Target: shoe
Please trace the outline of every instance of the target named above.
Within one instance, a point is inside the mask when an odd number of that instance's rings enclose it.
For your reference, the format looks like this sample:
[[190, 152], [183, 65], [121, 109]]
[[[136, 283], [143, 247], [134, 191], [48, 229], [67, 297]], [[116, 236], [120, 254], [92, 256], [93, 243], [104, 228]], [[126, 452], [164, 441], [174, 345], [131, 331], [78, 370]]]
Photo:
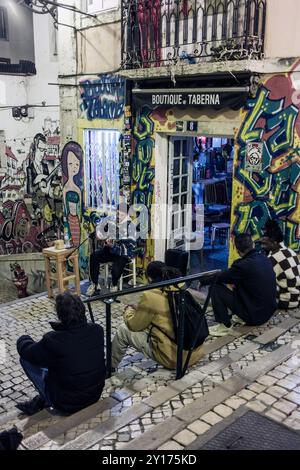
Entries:
[[211, 336], [220, 337], [225, 336], [229, 334], [232, 334], [233, 329], [232, 325], [231, 327], [226, 327], [226, 326], [222, 324], [218, 324], [209, 328], [209, 333]]
[[119, 290], [118, 287], [119, 286], [111, 286], [110, 291], [110, 292], [114, 293], [112, 292], [117, 292]]
[[235, 323], [239, 324], [240, 325], [246, 325], [246, 324], [241, 318], [236, 315], [233, 315], [231, 318], [232, 322]]
[[21, 403], [16, 404], [16, 408], [26, 415], [31, 416], [45, 408], [45, 401], [39, 394], [32, 399], [28, 401]]
[[97, 295], [99, 295], [101, 291], [101, 289], [99, 285], [97, 287], [96, 285], [92, 283], [89, 287], [86, 292], [86, 295], [90, 297]]

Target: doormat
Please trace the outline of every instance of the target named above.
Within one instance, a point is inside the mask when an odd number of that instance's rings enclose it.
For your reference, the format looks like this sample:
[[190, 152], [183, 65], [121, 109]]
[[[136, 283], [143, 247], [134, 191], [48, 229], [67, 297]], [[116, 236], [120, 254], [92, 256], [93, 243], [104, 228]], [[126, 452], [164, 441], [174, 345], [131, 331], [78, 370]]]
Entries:
[[300, 434], [277, 422], [276, 421], [250, 410], [245, 412], [242, 416], [239, 416], [218, 432], [206, 439], [198, 439], [193, 443], [192, 448], [200, 450], [300, 450]]

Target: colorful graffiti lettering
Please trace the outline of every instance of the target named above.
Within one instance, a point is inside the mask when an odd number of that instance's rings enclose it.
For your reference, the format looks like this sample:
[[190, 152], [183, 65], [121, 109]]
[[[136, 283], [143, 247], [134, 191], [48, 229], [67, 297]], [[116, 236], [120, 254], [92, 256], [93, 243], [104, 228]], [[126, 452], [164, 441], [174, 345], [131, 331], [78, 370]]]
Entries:
[[125, 81], [121, 77], [110, 75], [104, 75], [95, 80], [86, 80], [80, 82], [81, 94], [81, 110], [86, 113], [87, 120], [102, 119], [118, 119], [124, 114], [125, 94]]
[[37, 237], [40, 233], [39, 227], [34, 222], [24, 201], [6, 201], [3, 205], [2, 212], [0, 212], [0, 254], [4, 255], [7, 254], [13, 254], [37, 251], [41, 250], [41, 240]]
[[[151, 117], [151, 110], [146, 107], [142, 108], [137, 116], [133, 131], [134, 143], [134, 148], [131, 168], [132, 194], [132, 204], [138, 208], [139, 204], [147, 207], [150, 215], [150, 213], [153, 200], [155, 171], [153, 159], [154, 139], [153, 140], [154, 127], [154, 123]], [[140, 246], [140, 252], [143, 257], [143, 264], [146, 265], [148, 259], [152, 258], [153, 247], [150, 239], [146, 243], [142, 242], [144, 246]], [[143, 233], [147, 226], [150, 233], [151, 227], [150, 219], [145, 213], [141, 212], [140, 217], [140, 229]], [[143, 216], [148, 220], [142, 220]]]
[[[285, 235], [286, 243], [298, 251], [300, 250], [300, 219], [295, 215], [300, 213], [298, 187], [300, 180], [300, 169], [295, 142], [300, 139], [297, 133], [297, 122], [299, 122], [299, 108], [292, 103], [291, 96], [293, 92], [292, 80], [289, 81], [289, 86], [281, 90], [281, 97], [279, 97], [278, 81], [273, 78], [265, 82], [259, 89], [255, 98], [250, 98], [246, 104], [244, 118], [237, 138], [238, 148], [234, 173], [234, 194], [242, 194], [242, 200], [238, 199], [234, 200], [233, 234], [250, 232], [255, 240], [261, 238], [266, 221], [271, 218], [279, 221]], [[263, 159], [261, 172], [251, 172], [245, 169], [247, 142], [263, 142]]]
[[151, 208], [154, 190], [154, 186], [153, 182], [155, 175], [155, 170], [152, 164], [154, 141], [152, 137], [154, 130], [154, 124], [150, 116], [150, 110], [147, 108], [143, 108], [135, 123], [133, 135], [135, 140], [135, 148], [132, 162], [131, 175], [133, 185], [132, 192], [132, 204], [137, 205], [142, 204], [150, 210]]
[[64, 147], [62, 152], [61, 161], [63, 176], [63, 194], [64, 216], [64, 226], [65, 232], [72, 241], [74, 246], [79, 246], [81, 238], [81, 226], [83, 207], [83, 151], [80, 145], [76, 142], [70, 141]]

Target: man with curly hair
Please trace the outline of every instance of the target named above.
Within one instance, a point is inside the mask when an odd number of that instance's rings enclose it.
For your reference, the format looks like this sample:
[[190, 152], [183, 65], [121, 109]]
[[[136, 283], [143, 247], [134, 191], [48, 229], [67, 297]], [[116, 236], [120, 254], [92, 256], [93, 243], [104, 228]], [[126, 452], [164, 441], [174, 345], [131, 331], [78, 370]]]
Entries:
[[300, 261], [298, 255], [290, 248], [286, 247], [283, 241], [284, 239], [282, 231], [277, 221], [269, 220], [264, 229], [264, 236], [261, 241], [262, 247], [268, 254], [269, 259], [271, 260], [276, 277], [277, 289], [277, 293], [278, 309], [291, 309], [299, 307], [300, 293]]
[[76, 412], [98, 401], [101, 395], [104, 386], [106, 372], [104, 354], [104, 335], [103, 328], [99, 325], [87, 322], [85, 314], [85, 306], [79, 297], [67, 292], [56, 297], [56, 309], [59, 321], [50, 323], [54, 331], [46, 333], [40, 341], [36, 342], [29, 336], [23, 335], [17, 340], [17, 349], [19, 353], [21, 366], [29, 379], [37, 390], [39, 394], [30, 401], [16, 405], [17, 408], [27, 415], [31, 415], [45, 408], [51, 407], [68, 414]]

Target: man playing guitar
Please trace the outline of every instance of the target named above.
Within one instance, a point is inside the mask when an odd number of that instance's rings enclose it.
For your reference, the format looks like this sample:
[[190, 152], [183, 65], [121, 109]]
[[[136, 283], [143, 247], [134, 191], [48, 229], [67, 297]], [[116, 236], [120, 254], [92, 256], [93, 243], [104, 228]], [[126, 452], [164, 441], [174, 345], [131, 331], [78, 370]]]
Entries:
[[132, 222], [126, 212], [122, 211], [120, 206], [117, 211], [117, 216], [114, 218], [107, 217], [102, 223], [97, 226], [95, 235], [100, 244], [100, 248], [96, 249], [90, 256], [89, 264], [90, 270], [90, 276], [91, 284], [87, 291], [87, 296], [99, 295], [101, 288], [98, 281], [101, 263], [105, 263], [112, 262], [112, 284], [111, 291], [117, 291], [117, 284], [124, 271], [125, 267], [129, 260], [133, 258], [136, 247], [136, 241], [132, 238], [128, 238], [128, 230], [129, 226]]

